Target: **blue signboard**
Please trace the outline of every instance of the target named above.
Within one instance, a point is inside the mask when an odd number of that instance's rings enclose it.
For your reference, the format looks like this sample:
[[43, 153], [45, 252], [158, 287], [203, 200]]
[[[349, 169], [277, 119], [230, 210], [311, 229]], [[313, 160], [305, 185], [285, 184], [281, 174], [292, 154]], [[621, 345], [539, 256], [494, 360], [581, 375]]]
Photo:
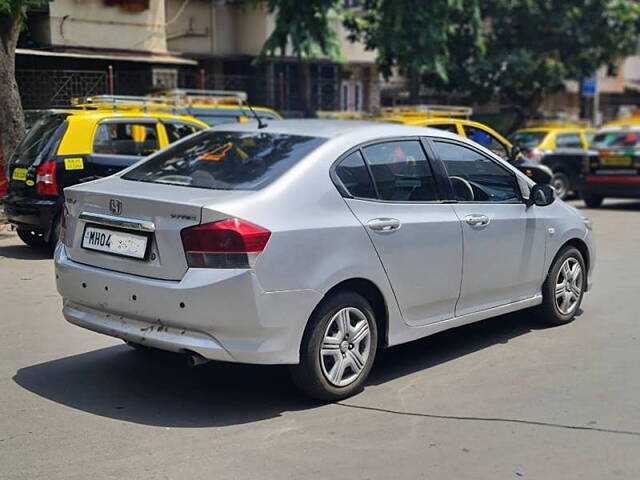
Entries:
[[589, 77], [583, 78], [582, 83], [581, 91], [583, 96], [588, 97], [592, 97], [596, 95], [598, 86], [597, 83], [597, 79], [596, 75]]

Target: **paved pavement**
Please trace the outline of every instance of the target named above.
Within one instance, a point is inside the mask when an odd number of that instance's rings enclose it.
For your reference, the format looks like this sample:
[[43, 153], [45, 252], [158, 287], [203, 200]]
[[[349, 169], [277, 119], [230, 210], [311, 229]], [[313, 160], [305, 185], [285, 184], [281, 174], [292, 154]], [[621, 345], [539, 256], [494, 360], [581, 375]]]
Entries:
[[571, 325], [543, 330], [525, 312], [489, 320], [386, 351], [379, 357], [365, 392], [340, 404], [318, 405], [303, 398], [289, 383], [286, 368], [212, 364], [190, 369], [179, 355], [139, 353], [112, 339], [67, 324], [60, 315], [61, 302], [55, 291], [51, 259], [26, 247], [10, 232], [0, 231], [0, 479], [343, 479], [582, 479], [640, 479], [640, 325], [639, 300], [640, 202], [607, 202], [604, 209], [590, 211], [600, 243], [595, 287], [584, 303], [584, 313]]

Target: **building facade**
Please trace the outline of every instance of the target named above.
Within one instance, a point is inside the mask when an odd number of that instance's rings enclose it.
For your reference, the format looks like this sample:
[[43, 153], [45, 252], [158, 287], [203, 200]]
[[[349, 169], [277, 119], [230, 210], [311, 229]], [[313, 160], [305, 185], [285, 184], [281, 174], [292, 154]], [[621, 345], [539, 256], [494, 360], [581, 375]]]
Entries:
[[[256, 58], [275, 25], [275, 18], [262, 8], [231, 0], [55, 0], [46, 6], [29, 11], [28, 27], [21, 36], [16, 60], [17, 78], [25, 108], [34, 109], [66, 106], [71, 98], [104, 93], [127, 95], [142, 95], [155, 90], [171, 88], [198, 88], [247, 91], [251, 103], [272, 107], [294, 116], [302, 115], [303, 94], [301, 78], [303, 67], [295, 56], [285, 55], [257, 63]], [[325, 59], [312, 60], [308, 66], [311, 78], [311, 105], [314, 110], [372, 110], [379, 105], [378, 77], [374, 54], [348, 41], [341, 25], [335, 24], [345, 61], [340, 63]]]

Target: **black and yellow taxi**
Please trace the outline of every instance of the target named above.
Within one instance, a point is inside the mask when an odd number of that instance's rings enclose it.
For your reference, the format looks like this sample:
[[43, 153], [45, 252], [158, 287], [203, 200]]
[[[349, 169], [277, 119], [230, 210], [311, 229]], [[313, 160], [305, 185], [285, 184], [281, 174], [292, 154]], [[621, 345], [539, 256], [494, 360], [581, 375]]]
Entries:
[[617, 198], [640, 198], [640, 116], [635, 116], [628, 119], [605, 124], [594, 136], [592, 146], [592, 151], [584, 157], [583, 175], [579, 187], [579, 194], [589, 208], [598, 208], [606, 197]]
[[73, 108], [46, 111], [32, 127], [17, 148], [9, 164], [9, 190], [4, 204], [8, 221], [17, 229], [18, 236], [27, 244], [33, 246], [54, 246], [57, 241], [61, 222], [61, 210], [64, 200], [62, 191], [65, 187], [111, 175], [175, 141], [208, 127], [205, 123], [192, 117], [163, 111], [157, 105], [131, 101], [126, 99], [100, 97], [99, 100], [89, 99]]
[[552, 176], [551, 169], [530, 160], [520, 153], [519, 148], [489, 126], [469, 119], [474, 112], [470, 107], [462, 106], [434, 105], [419, 105], [383, 109], [380, 116], [375, 120], [434, 128], [451, 132], [467, 138], [483, 146], [510, 163], [528, 176], [537, 183], [550, 183]]

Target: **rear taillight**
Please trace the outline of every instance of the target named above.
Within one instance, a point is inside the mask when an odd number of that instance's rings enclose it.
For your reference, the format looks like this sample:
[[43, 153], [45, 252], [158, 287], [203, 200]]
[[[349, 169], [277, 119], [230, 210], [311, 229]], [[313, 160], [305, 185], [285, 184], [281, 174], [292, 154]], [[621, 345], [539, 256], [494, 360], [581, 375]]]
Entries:
[[257, 257], [265, 248], [272, 232], [252, 224], [238, 219], [228, 219], [223, 221], [195, 226], [182, 230], [181, 235], [184, 250], [186, 255], [188, 266], [194, 268], [249, 268], [253, 266]]
[[534, 148], [530, 150], [527, 154], [527, 158], [535, 162], [539, 161], [548, 151], [544, 150], [539, 150]]
[[38, 167], [36, 181], [36, 193], [43, 195], [57, 195], [56, 166], [56, 162], [50, 161], [42, 164]]

